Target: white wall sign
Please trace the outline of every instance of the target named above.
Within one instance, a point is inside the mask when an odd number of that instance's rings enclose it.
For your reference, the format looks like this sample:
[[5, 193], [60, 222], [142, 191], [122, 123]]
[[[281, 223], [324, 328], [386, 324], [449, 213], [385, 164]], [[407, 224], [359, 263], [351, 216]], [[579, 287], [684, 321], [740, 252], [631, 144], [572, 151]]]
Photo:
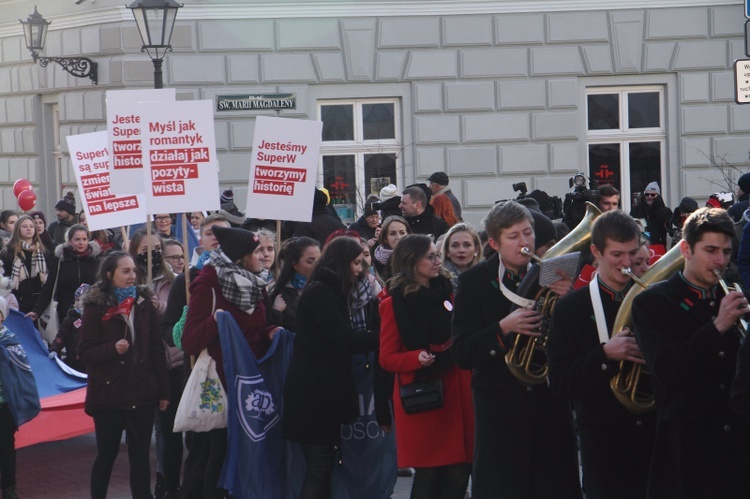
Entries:
[[750, 59], [741, 59], [734, 62], [735, 88], [735, 101], [739, 104], [745, 104], [750, 103]]
[[309, 222], [311, 218], [321, 139], [322, 122], [259, 116], [256, 120], [251, 161], [247, 202], [247, 217]]
[[143, 174], [140, 117], [137, 112], [138, 103], [144, 101], [175, 101], [175, 89], [142, 89], [140, 90], [118, 90], [106, 92], [106, 99], [109, 149], [111, 156], [110, 172], [112, 180], [112, 192], [119, 194], [143, 193], [145, 189], [143, 181]]
[[146, 211], [143, 194], [127, 195], [116, 195], [111, 192], [111, 177], [108, 169], [110, 158], [108, 147], [107, 131], [97, 132], [66, 137], [74, 172], [87, 217], [87, 223], [90, 230], [99, 230], [138, 223], [142, 223], [146, 216]]
[[172, 102], [142, 102], [138, 104], [138, 113], [141, 118], [141, 129], [143, 149], [143, 170], [147, 204], [149, 214], [218, 210], [220, 206], [218, 172], [216, 155], [213, 113], [213, 102], [208, 100]]

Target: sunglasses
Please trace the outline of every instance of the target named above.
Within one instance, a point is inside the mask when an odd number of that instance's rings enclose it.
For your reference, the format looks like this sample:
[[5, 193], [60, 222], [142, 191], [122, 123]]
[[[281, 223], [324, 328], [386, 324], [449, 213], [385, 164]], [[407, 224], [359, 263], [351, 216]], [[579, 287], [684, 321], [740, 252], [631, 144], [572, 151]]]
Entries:
[[644, 193], [644, 197], [652, 197], [654, 198], [658, 196], [658, 194], [656, 193]]

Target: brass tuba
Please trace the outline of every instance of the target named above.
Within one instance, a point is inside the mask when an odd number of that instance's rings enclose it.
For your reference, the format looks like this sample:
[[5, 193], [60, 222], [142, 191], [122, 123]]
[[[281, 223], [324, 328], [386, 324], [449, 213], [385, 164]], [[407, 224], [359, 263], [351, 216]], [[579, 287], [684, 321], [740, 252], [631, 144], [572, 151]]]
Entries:
[[[616, 398], [629, 411], [634, 414], [642, 414], [652, 411], [655, 407], [655, 403], [651, 379], [647, 366], [627, 361], [620, 361], [619, 372], [610, 380], [610, 386]], [[684, 258], [679, 248], [679, 244], [676, 244], [642, 275], [638, 286], [633, 286], [623, 300], [616, 317], [611, 335], [615, 335], [626, 327], [632, 327], [632, 305], [636, 296], [650, 285], [668, 278], [683, 267]]]
[[[540, 267], [537, 265], [532, 268], [523, 279], [519, 287], [518, 294], [529, 299], [533, 298], [535, 303], [534, 307], [543, 317], [540, 331], [541, 335], [537, 337], [516, 334], [511, 349], [505, 354], [505, 361], [511, 373], [526, 386], [541, 384], [546, 382], [548, 368], [545, 350], [547, 341], [549, 321], [557, 298], [556, 294], [538, 284]], [[569, 253], [582, 250], [590, 244], [591, 232], [591, 224], [602, 212], [593, 204], [586, 201], [586, 212], [584, 217], [574, 229], [545, 253], [541, 258], [533, 258], [539, 262]]]

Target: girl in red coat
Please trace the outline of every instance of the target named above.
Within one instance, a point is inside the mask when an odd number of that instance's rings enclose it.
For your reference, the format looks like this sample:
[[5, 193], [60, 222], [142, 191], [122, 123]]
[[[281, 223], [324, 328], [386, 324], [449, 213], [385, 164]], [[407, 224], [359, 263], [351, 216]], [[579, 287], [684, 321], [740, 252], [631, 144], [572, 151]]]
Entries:
[[[389, 295], [380, 305], [381, 318], [380, 363], [385, 370], [397, 373], [393, 396], [398, 459], [398, 468], [412, 467], [416, 469], [411, 496], [412, 499], [427, 498], [460, 499], [464, 497], [471, 469], [474, 437], [474, 419], [471, 395], [471, 373], [456, 368], [449, 355], [451, 329], [452, 285], [441, 269], [441, 261], [431, 236], [414, 234], [404, 237], [394, 251], [392, 259], [393, 278], [389, 282]], [[440, 408], [412, 414], [405, 413], [400, 396], [400, 388], [418, 380], [436, 378], [442, 379], [443, 404]]]

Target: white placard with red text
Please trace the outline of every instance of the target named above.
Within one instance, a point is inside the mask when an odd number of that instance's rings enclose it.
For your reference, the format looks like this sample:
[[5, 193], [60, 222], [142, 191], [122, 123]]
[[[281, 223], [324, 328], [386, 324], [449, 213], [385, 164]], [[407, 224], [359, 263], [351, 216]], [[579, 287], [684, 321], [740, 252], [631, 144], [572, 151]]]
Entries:
[[220, 201], [213, 112], [213, 101], [209, 100], [171, 102], [140, 102], [137, 109], [140, 116], [143, 151], [144, 178], [148, 214], [219, 210]]
[[67, 137], [67, 142], [77, 183], [87, 217], [88, 226], [90, 230], [97, 230], [142, 223], [146, 216], [146, 209], [143, 194], [127, 195], [116, 195], [112, 193], [110, 187], [111, 177], [108, 169], [110, 158], [108, 150], [108, 140], [106, 131], [97, 132]]
[[109, 169], [112, 181], [112, 192], [118, 194], [129, 194], [145, 192], [142, 158], [141, 131], [140, 117], [137, 112], [137, 106], [139, 102], [150, 101], [164, 101], [171, 102], [175, 101], [175, 89], [111, 90], [106, 92], [106, 98], [108, 133], [108, 140], [111, 162]]
[[246, 213], [247, 217], [307, 222], [311, 222], [313, 199], [317, 173], [321, 140], [322, 122], [305, 120], [258, 116], [256, 119], [251, 161]]

